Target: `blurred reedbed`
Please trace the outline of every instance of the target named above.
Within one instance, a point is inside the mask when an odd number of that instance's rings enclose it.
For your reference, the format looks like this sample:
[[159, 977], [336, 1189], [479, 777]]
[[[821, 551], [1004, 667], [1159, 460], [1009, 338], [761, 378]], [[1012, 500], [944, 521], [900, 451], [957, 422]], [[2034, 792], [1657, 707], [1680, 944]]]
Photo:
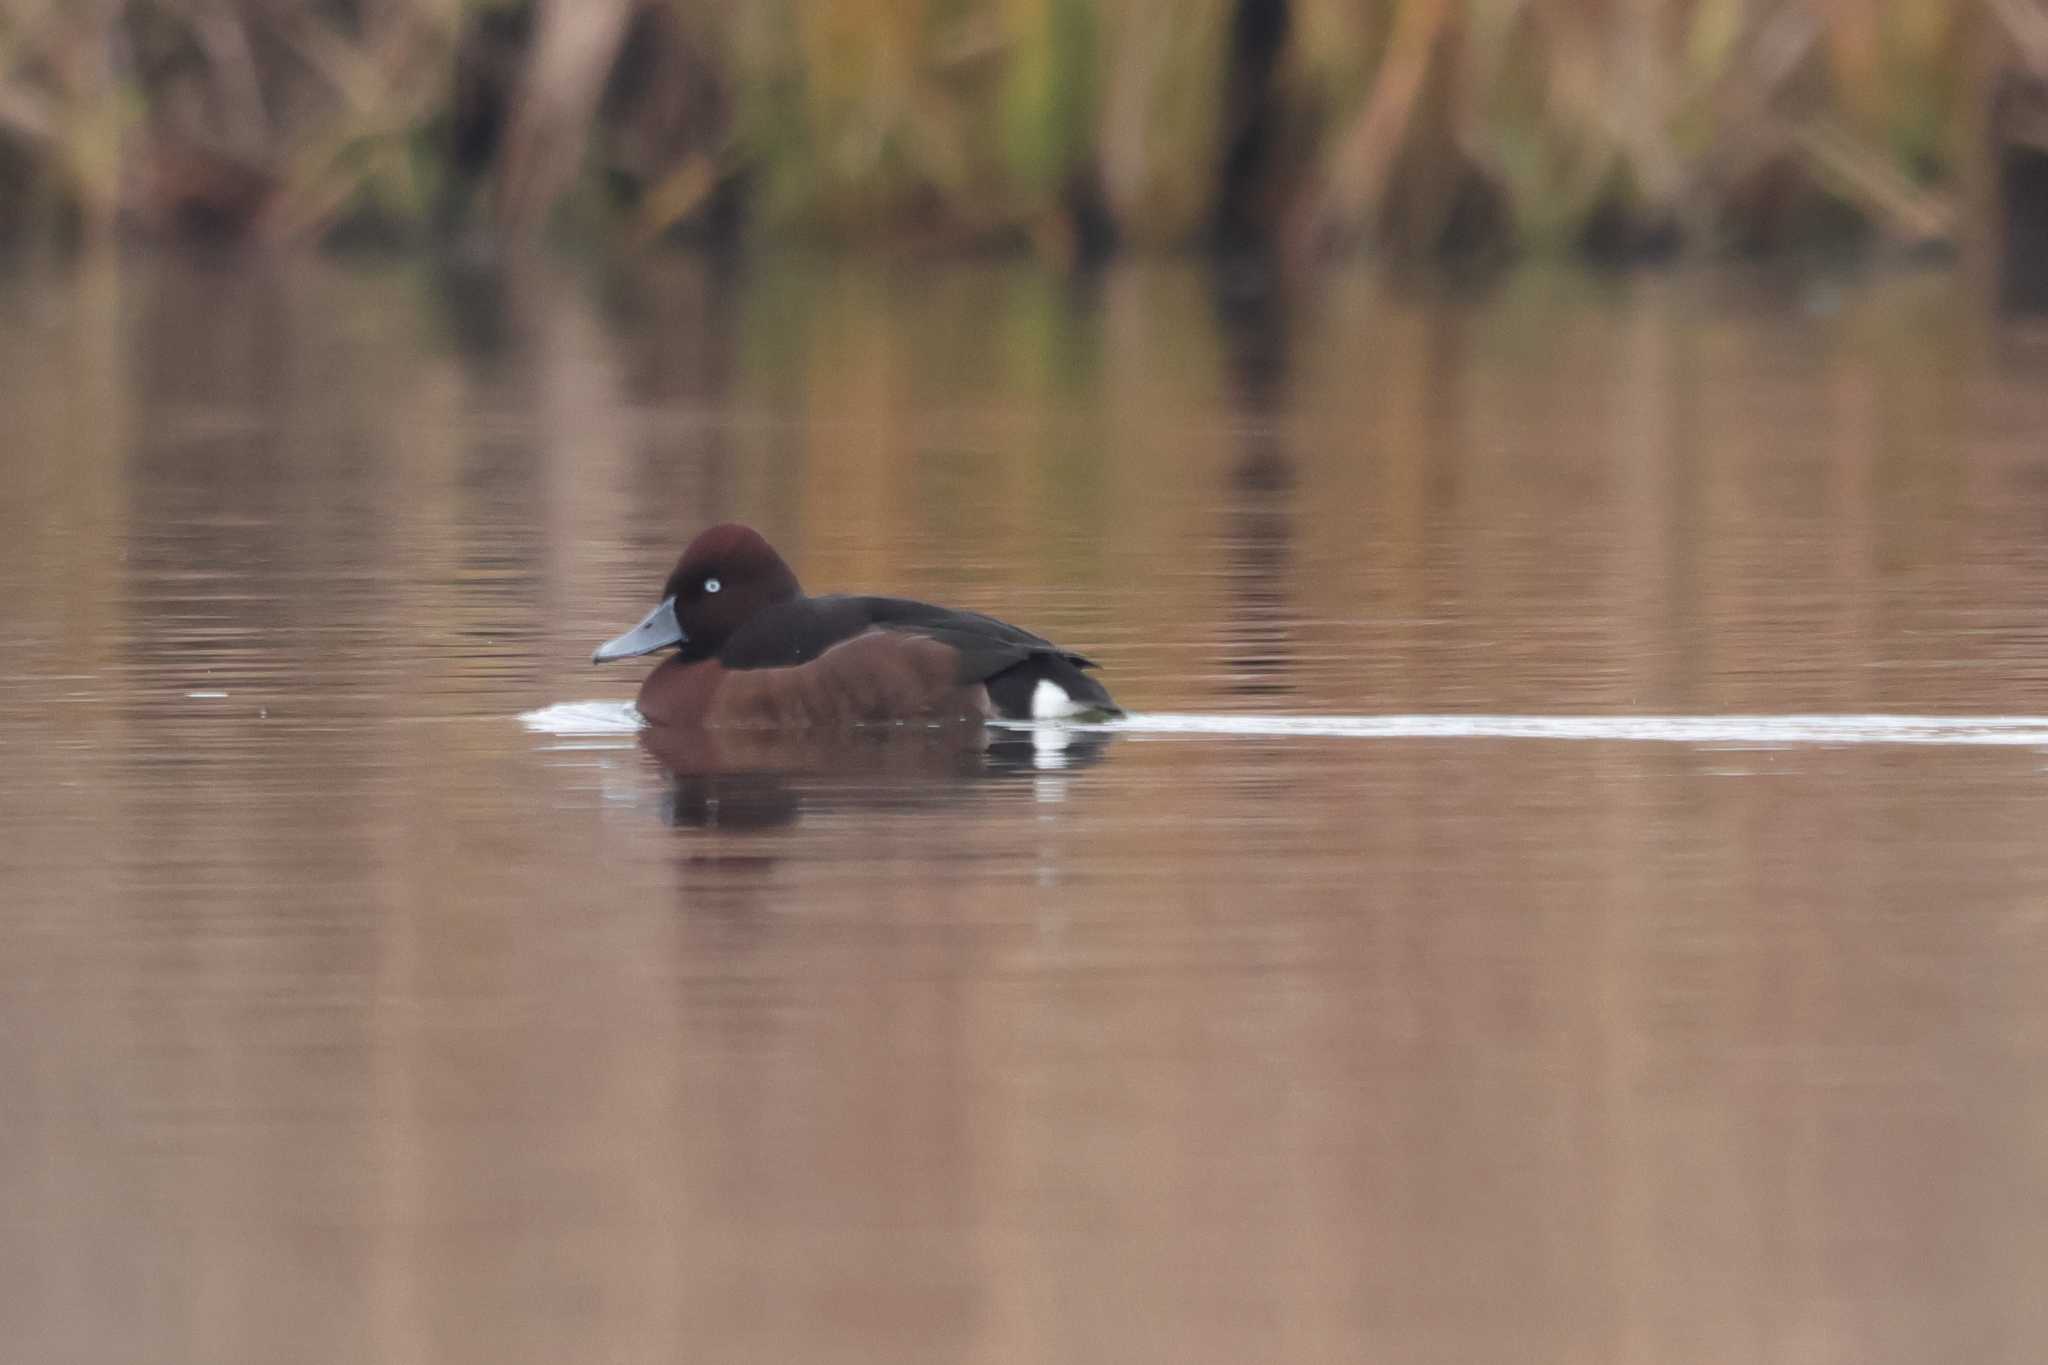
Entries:
[[1113, 244], [1276, 248], [1298, 259], [1369, 245], [1404, 254], [1576, 249], [1626, 256], [1676, 249], [1757, 249], [1870, 236], [1914, 246], [1959, 242], [1996, 222], [2010, 156], [2043, 158], [2048, 8], [2032, 0], [832, 0], [0, 0], [0, 233], [29, 243], [113, 236], [392, 242], [554, 235], [630, 248], [680, 237], [796, 236], [954, 247], [1022, 246], [1064, 260]]

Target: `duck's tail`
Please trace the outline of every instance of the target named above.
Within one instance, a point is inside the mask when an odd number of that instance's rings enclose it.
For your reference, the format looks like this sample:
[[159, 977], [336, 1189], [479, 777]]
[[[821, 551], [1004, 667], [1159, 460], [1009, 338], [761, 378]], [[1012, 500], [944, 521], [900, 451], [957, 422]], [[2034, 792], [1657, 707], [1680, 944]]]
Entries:
[[1124, 713], [1100, 682], [1083, 671], [1086, 661], [1079, 656], [1047, 651], [1034, 654], [989, 678], [985, 684], [997, 715], [1003, 719], [1096, 721], [1121, 717]]

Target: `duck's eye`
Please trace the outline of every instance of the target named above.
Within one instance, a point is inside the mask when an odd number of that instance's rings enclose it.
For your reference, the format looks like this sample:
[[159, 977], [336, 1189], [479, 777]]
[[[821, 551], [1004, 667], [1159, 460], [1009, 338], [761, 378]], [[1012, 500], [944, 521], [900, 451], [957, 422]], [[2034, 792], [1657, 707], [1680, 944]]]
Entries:
[[716, 593], [720, 591], [722, 586], [719, 579], [712, 577], [705, 580], [703, 586], [703, 590], [707, 593]]

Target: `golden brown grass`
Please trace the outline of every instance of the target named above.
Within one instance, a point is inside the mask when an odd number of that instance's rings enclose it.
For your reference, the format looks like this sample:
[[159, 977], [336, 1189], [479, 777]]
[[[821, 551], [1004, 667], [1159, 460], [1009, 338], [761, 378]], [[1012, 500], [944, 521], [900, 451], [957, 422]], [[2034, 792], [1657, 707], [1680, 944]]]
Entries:
[[24, 239], [202, 232], [293, 241], [367, 232], [404, 241], [463, 231], [526, 238], [555, 228], [631, 248], [696, 228], [932, 244], [1028, 243], [1064, 255], [1107, 229], [1131, 245], [1201, 243], [1213, 228], [1232, 148], [1255, 145], [1227, 192], [1254, 196], [1259, 235], [1301, 257], [1371, 242], [1424, 252], [1451, 244], [1530, 248], [1768, 245], [1825, 232], [1866, 230], [1911, 242], [1946, 241], [1959, 231], [1958, 188], [1982, 135], [1972, 95], [1997, 69], [2048, 60], [2048, 6], [2029, 0], [1291, 0], [1277, 60], [1253, 73], [1244, 64], [1239, 0], [365, 0], [0, 0], [0, 229]]

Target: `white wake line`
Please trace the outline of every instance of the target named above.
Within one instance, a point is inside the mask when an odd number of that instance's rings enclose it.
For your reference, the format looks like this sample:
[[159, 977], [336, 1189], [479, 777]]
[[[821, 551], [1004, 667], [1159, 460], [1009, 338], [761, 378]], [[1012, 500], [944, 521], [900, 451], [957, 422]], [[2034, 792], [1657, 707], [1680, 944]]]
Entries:
[[[1874, 714], [1596, 716], [1484, 715], [1295, 715], [1145, 713], [1102, 724], [1000, 723], [1007, 728], [1152, 735], [1385, 739], [1510, 739], [1784, 747], [1808, 745], [1918, 745], [2048, 747], [2048, 716], [1929, 716]], [[528, 730], [559, 736], [626, 735], [638, 730], [640, 718], [630, 705], [617, 702], [559, 703], [519, 717]]]
[[559, 703], [520, 714], [519, 720], [523, 727], [532, 732], [560, 736], [632, 735], [642, 727], [642, 720], [635, 708], [628, 703], [609, 701]]
[[1132, 715], [1118, 722], [1080, 728], [1137, 734], [1353, 738], [1499, 739], [1776, 746], [1817, 745], [2048, 746], [2048, 717], [2022, 716], [1948, 717], [1880, 714], [1591, 716], [1487, 715], [1283, 716], [1151, 713]]

